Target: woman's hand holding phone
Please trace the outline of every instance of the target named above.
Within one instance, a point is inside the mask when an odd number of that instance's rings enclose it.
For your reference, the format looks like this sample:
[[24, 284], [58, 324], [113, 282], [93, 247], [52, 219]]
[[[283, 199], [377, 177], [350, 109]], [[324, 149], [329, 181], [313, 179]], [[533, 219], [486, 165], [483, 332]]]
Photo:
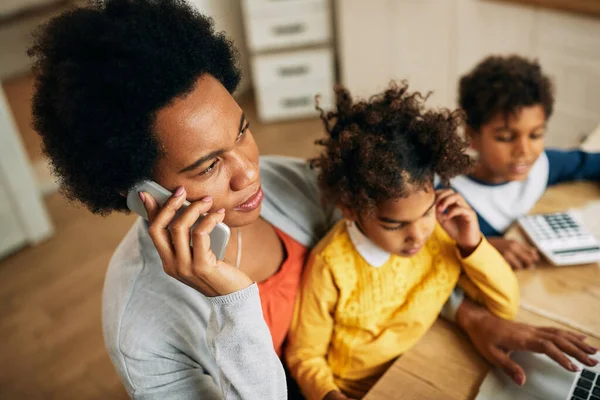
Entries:
[[[209, 213], [213, 199], [209, 196], [190, 204], [175, 221], [171, 223], [177, 212], [182, 206], [186, 197], [184, 188], [180, 186], [161, 208], [153, 197], [147, 193], [141, 193], [140, 197], [148, 214], [149, 233], [162, 261], [164, 271], [170, 276], [195, 289], [204, 295], [209, 297], [220, 296], [230, 294], [250, 286], [253, 282], [248, 276], [233, 266], [223, 261], [218, 261], [210, 246], [210, 233], [215, 228], [216, 224], [223, 221], [225, 210]], [[206, 214], [199, 224], [191, 229], [202, 214]]]

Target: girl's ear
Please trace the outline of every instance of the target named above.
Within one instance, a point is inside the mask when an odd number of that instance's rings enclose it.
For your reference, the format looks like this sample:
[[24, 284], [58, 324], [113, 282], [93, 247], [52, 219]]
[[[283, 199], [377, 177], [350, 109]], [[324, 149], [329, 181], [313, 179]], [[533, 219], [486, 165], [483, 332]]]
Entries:
[[355, 211], [352, 209], [344, 205], [339, 205], [338, 203], [338, 206], [342, 212], [343, 215], [345, 219], [354, 222], [356, 222], [358, 217]]

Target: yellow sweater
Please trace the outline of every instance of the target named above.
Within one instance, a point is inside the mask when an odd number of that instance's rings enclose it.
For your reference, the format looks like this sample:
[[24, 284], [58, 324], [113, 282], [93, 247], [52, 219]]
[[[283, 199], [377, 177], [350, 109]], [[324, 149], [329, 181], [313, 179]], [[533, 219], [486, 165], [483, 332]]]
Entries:
[[286, 360], [290, 370], [307, 399], [321, 400], [330, 390], [341, 390], [351, 397], [361, 398], [396, 358], [411, 348], [433, 324], [457, 283], [462, 287], [469, 296], [502, 318], [511, 319], [516, 316], [519, 302], [519, 290], [515, 275], [504, 259], [485, 239], [469, 257], [462, 259], [455, 243], [438, 224], [422, 251], [410, 259], [393, 255], [378, 269], [368, 264], [355, 248], [348, 233], [345, 221], [340, 221], [317, 246], [312, 253], [305, 271], [286, 350]]

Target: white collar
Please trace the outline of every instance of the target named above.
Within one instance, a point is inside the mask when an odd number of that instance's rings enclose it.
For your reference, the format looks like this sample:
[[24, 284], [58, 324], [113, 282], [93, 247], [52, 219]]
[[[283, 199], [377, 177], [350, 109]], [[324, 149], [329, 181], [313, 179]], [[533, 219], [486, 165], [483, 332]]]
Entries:
[[354, 222], [346, 221], [347, 231], [351, 241], [357, 251], [366, 262], [373, 267], [378, 268], [382, 267], [387, 262], [391, 256], [391, 254], [381, 248], [374, 243], [360, 231]]

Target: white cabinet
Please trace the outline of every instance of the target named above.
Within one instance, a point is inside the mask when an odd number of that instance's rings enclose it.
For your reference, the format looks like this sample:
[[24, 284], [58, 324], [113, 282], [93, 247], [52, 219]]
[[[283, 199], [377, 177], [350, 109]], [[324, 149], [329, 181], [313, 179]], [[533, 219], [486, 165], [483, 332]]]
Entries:
[[[498, 2], [466, 0], [457, 0], [456, 5], [456, 17], [457, 29], [456, 36], [457, 54], [456, 58], [457, 72], [460, 76], [472, 69], [475, 64], [490, 54], [507, 54], [514, 53], [524, 55], [531, 55], [535, 54], [536, 35], [535, 35], [537, 20], [536, 9], [532, 7]], [[454, 87], [456, 91], [457, 82]]]
[[243, 93], [250, 87], [250, 80], [247, 74], [249, 67], [247, 48], [242, 27], [242, 16], [240, 0], [187, 0], [203, 14], [213, 18], [215, 25], [215, 30], [219, 32], [225, 32], [226, 35], [234, 44], [239, 53], [239, 62], [243, 73], [241, 79], [236, 95]]
[[49, 220], [39, 193], [36, 186], [32, 172], [23, 149], [11, 114], [1, 86], [0, 87], [0, 259], [12, 251], [27, 244], [35, 244], [52, 234], [52, 226]]
[[477, 62], [491, 54], [518, 54], [531, 58], [539, 58], [543, 68], [554, 80], [556, 87], [555, 113], [549, 123], [547, 141], [548, 146], [570, 147], [578, 145], [582, 136], [592, 130], [600, 121], [600, 19], [548, 10], [536, 7], [489, 1], [472, 0], [336, 0], [337, 31], [341, 80], [352, 92], [362, 96], [368, 96], [381, 91], [390, 80], [408, 79], [411, 90], [434, 91], [428, 102], [430, 106], [456, 107], [458, 82], [460, 76], [474, 67]]
[[254, 57], [252, 65], [253, 79], [255, 85], [257, 105], [260, 111], [262, 120], [273, 120], [285, 117], [298, 117], [315, 114], [315, 95], [320, 94], [319, 105], [329, 109], [333, 103], [333, 95], [332, 88], [334, 81], [332, 66], [334, 61], [331, 49], [316, 49], [263, 55]]
[[600, 18], [590, 18], [547, 10], [543, 10], [538, 13], [538, 28], [536, 32], [537, 54], [544, 69], [553, 77], [557, 90], [555, 109], [551, 122], [549, 134], [554, 142], [560, 146], [571, 146], [592, 130], [600, 121]]
[[284, 1], [254, 0], [244, 0], [243, 5], [248, 47], [252, 53], [251, 60], [252, 78], [257, 104], [258, 117], [263, 121], [268, 121], [317, 115], [315, 108], [315, 95], [320, 95], [320, 106], [328, 110], [333, 106], [334, 60], [332, 45], [331, 16], [329, 0], [288, 0]]
[[[408, 80], [411, 90], [417, 90], [424, 93], [435, 90], [427, 103], [432, 106], [443, 106], [451, 102], [454, 95], [454, 85], [452, 79], [456, 74], [455, 51], [455, 42], [452, 33], [455, 29], [455, 21], [447, 16], [455, 13], [455, 7], [451, 1], [443, 0], [423, 0], [421, 1], [394, 1], [389, 13], [392, 18], [391, 28], [391, 37], [396, 38], [394, 45], [390, 47], [393, 69], [398, 77]], [[396, 20], [398, 16], [402, 16], [401, 21]]]
[[251, 1], [246, 1], [247, 31], [247, 39], [250, 50], [256, 52], [266, 50], [286, 48], [297, 46], [327, 43], [331, 37], [329, 8], [326, 1], [295, 1], [291, 0], [279, 3], [264, 1]]

